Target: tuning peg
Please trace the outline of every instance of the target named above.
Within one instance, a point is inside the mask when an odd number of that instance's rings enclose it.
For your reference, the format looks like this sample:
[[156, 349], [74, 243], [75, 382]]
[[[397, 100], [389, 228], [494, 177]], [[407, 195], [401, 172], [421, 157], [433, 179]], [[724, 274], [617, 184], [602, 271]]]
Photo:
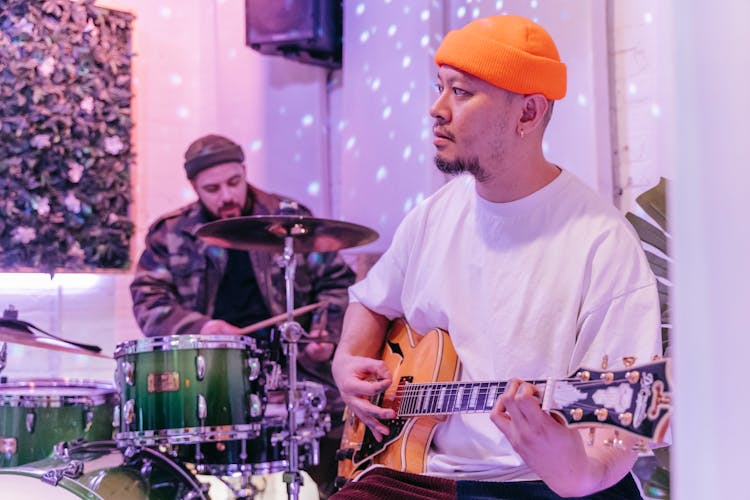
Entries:
[[588, 435], [586, 441], [586, 445], [589, 446], [593, 446], [595, 441], [596, 428], [592, 427], [590, 427], [588, 431]]
[[633, 420], [633, 414], [629, 412], [625, 412], [618, 415], [618, 419], [621, 425], [626, 426], [624, 427], [630, 426]]
[[578, 371], [576, 374], [576, 378], [583, 382], [587, 382], [590, 380], [591, 376], [589, 371], [588, 371], [582, 370], [584, 371]]
[[649, 451], [649, 447], [644, 439], [639, 439], [632, 445], [632, 450], [635, 451], [639, 453], [644, 453], [648, 451]]
[[603, 440], [603, 444], [608, 447], [624, 449], [623, 441], [620, 436], [618, 431], [614, 431], [611, 438]]
[[633, 356], [627, 356], [622, 358], [623, 362], [623, 365], [627, 368], [629, 368], [635, 364], [637, 358]]
[[605, 421], [608, 417], [608, 410], [604, 408], [599, 408], [594, 411], [594, 415], [596, 416], [598, 420], [602, 422]]
[[602, 358], [602, 362], [601, 366], [603, 370], [607, 370], [608, 368], [608, 355], [605, 354]]

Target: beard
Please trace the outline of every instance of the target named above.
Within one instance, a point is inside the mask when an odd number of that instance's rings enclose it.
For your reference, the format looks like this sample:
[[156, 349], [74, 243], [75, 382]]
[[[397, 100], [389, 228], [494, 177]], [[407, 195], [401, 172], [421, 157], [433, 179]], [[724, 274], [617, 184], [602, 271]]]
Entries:
[[464, 173], [469, 173], [479, 182], [485, 181], [489, 178], [489, 174], [480, 166], [478, 159], [474, 158], [465, 161], [461, 159], [457, 159], [453, 161], [448, 161], [438, 155], [436, 155], [434, 159], [435, 164], [439, 171], [451, 175], [458, 175]]

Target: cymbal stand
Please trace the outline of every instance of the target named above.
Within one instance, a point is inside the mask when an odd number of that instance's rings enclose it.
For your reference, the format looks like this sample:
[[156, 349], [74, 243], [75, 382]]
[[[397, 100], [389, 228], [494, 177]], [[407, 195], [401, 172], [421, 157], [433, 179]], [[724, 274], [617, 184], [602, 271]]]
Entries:
[[0, 374], [6, 368], [7, 364], [7, 343], [5, 342], [0, 342]]
[[297, 369], [298, 343], [303, 333], [301, 325], [294, 320], [294, 285], [296, 266], [293, 237], [287, 234], [284, 239], [283, 261], [281, 265], [285, 267], [285, 275], [287, 320], [280, 326], [281, 338], [287, 345], [288, 388], [287, 407], [288, 434], [285, 444], [287, 449], [288, 469], [283, 475], [283, 480], [287, 485], [287, 492], [290, 499], [297, 500], [303, 480], [299, 468], [299, 437], [297, 433], [296, 411], [298, 402], [297, 387]]

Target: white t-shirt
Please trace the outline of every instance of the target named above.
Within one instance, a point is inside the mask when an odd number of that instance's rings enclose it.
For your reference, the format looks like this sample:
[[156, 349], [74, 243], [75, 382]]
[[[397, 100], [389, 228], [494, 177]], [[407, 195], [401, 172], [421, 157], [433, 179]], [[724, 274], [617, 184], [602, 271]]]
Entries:
[[[621, 368], [623, 356], [637, 356], [637, 362], [648, 362], [654, 354], [661, 354], [659, 308], [656, 284], [634, 231], [621, 214], [566, 170], [551, 183], [523, 199], [506, 203], [490, 203], [476, 194], [474, 177], [464, 175], [454, 179], [408, 213], [396, 232], [392, 244], [363, 280], [350, 288], [350, 299], [391, 319], [403, 316], [418, 333], [438, 327], [448, 331], [462, 364], [460, 380], [472, 381], [566, 377], [581, 367], [600, 369], [603, 355], [608, 355], [610, 368]], [[428, 465], [428, 474], [460, 479], [501, 481], [538, 479], [485, 414], [454, 414], [436, 428]]]

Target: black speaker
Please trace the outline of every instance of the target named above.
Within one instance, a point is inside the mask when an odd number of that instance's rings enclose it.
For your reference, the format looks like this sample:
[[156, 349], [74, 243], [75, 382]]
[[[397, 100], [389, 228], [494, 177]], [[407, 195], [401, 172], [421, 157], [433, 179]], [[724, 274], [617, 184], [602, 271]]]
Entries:
[[341, 0], [245, 0], [246, 32], [246, 45], [263, 54], [278, 55], [304, 63], [336, 69], [341, 67], [342, 55], [342, 30], [343, 12]]

